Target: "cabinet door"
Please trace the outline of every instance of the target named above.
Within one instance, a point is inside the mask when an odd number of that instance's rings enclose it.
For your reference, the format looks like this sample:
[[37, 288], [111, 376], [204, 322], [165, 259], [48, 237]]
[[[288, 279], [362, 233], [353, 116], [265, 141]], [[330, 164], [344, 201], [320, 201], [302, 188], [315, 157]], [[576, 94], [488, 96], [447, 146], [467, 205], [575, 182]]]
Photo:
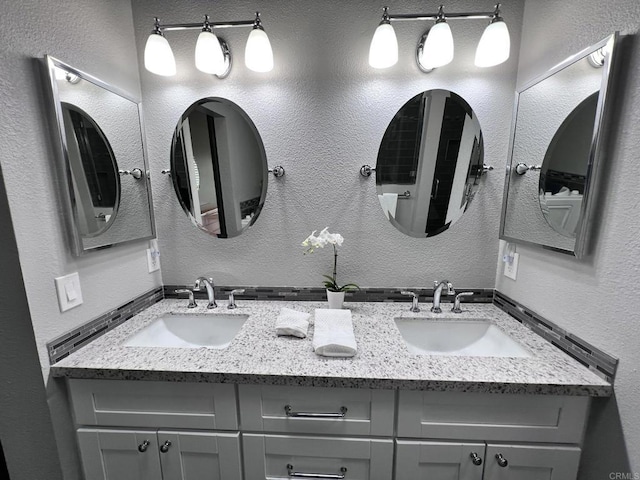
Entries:
[[396, 454], [396, 480], [436, 479], [441, 480], [482, 480], [485, 455], [485, 443], [435, 442], [398, 440]]
[[159, 452], [163, 475], [163, 480], [242, 480], [239, 433], [172, 432], [158, 431]]
[[488, 444], [486, 455], [485, 480], [576, 480], [580, 455], [579, 447], [558, 446], [510, 445]]
[[85, 478], [89, 480], [158, 480], [162, 478], [158, 453], [158, 445], [155, 431], [108, 430], [92, 429], [79, 429], [77, 433]]
[[292, 478], [312, 478], [358, 480], [390, 480], [393, 476], [393, 440], [360, 438], [334, 437], [314, 437], [300, 436], [243, 434], [245, 480], [287, 479]]

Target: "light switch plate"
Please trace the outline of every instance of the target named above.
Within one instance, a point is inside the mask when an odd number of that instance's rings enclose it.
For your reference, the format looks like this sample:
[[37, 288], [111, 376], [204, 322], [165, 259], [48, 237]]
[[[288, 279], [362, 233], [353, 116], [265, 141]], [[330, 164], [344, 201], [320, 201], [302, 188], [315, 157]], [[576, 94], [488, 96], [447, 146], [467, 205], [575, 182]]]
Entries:
[[64, 276], [55, 278], [55, 282], [57, 293], [60, 311], [64, 312], [83, 303], [82, 293], [81, 290], [79, 276], [77, 272]]
[[518, 253], [514, 253], [512, 262], [505, 262], [504, 271], [504, 275], [512, 280], [516, 280], [518, 267], [519, 255]]

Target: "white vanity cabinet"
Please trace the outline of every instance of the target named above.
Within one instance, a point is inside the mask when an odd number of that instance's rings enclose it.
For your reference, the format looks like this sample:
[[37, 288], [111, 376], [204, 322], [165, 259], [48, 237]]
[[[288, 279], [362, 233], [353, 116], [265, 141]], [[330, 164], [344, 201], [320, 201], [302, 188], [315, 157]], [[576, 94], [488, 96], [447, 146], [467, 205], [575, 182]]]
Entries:
[[82, 462], [86, 480], [242, 480], [240, 435], [238, 431], [235, 386], [218, 384], [101, 380], [69, 380], [69, 387]]
[[432, 478], [458, 480], [576, 480], [581, 450], [580, 449], [589, 406], [589, 397], [542, 395], [508, 395], [442, 392], [400, 391], [398, 402], [398, 419], [396, 447], [396, 480], [407, 480]]
[[100, 380], [70, 380], [69, 385], [79, 444], [86, 480], [252, 480], [312, 478], [360, 480], [575, 480], [589, 404], [589, 396], [529, 395], [259, 385]]

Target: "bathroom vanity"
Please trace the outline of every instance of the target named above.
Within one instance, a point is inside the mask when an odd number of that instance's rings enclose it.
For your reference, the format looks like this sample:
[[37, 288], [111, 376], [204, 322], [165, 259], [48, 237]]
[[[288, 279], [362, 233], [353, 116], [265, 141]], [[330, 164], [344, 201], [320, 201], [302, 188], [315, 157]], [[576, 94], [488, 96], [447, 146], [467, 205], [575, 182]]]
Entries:
[[[610, 396], [612, 386], [492, 305], [468, 305], [460, 315], [408, 312], [406, 304], [350, 303], [359, 354], [349, 359], [317, 357], [311, 348], [312, 326], [306, 340], [275, 336], [273, 325], [282, 306], [310, 312], [325, 305], [311, 302], [242, 302], [234, 314], [249, 316], [227, 349], [125, 346], [126, 340], [168, 312], [186, 313], [185, 301], [163, 300], [52, 367], [52, 374], [67, 378], [86, 479], [239, 479], [304, 478], [353, 479], [576, 479], [590, 396]], [[516, 341], [528, 354], [514, 357], [439, 355], [418, 355], [411, 353], [397, 326], [397, 320], [415, 318], [428, 322], [444, 318], [452, 322], [484, 319]], [[212, 312], [198, 306], [195, 312], [228, 315], [227, 309]]]

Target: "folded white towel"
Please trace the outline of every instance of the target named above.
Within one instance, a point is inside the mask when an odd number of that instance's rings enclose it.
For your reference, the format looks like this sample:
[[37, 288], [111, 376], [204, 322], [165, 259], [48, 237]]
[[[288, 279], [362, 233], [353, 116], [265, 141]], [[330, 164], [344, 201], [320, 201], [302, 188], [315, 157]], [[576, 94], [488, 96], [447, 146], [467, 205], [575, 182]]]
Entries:
[[315, 309], [315, 326], [313, 340], [313, 347], [316, 354], [324, 356], [335, 357], [351, 357], [355, 355], [357, 351], [357, 346], [354, 334], [350, 310], [322, 309]]
[[276, 334], [279, 336], [284, 336], [288, 335], [302, 338], [306, 337], [309, 324], [308, 320], [311, 315], [307, 313], [297, 311], [284, 307], [283, 306], [276, 321]]

